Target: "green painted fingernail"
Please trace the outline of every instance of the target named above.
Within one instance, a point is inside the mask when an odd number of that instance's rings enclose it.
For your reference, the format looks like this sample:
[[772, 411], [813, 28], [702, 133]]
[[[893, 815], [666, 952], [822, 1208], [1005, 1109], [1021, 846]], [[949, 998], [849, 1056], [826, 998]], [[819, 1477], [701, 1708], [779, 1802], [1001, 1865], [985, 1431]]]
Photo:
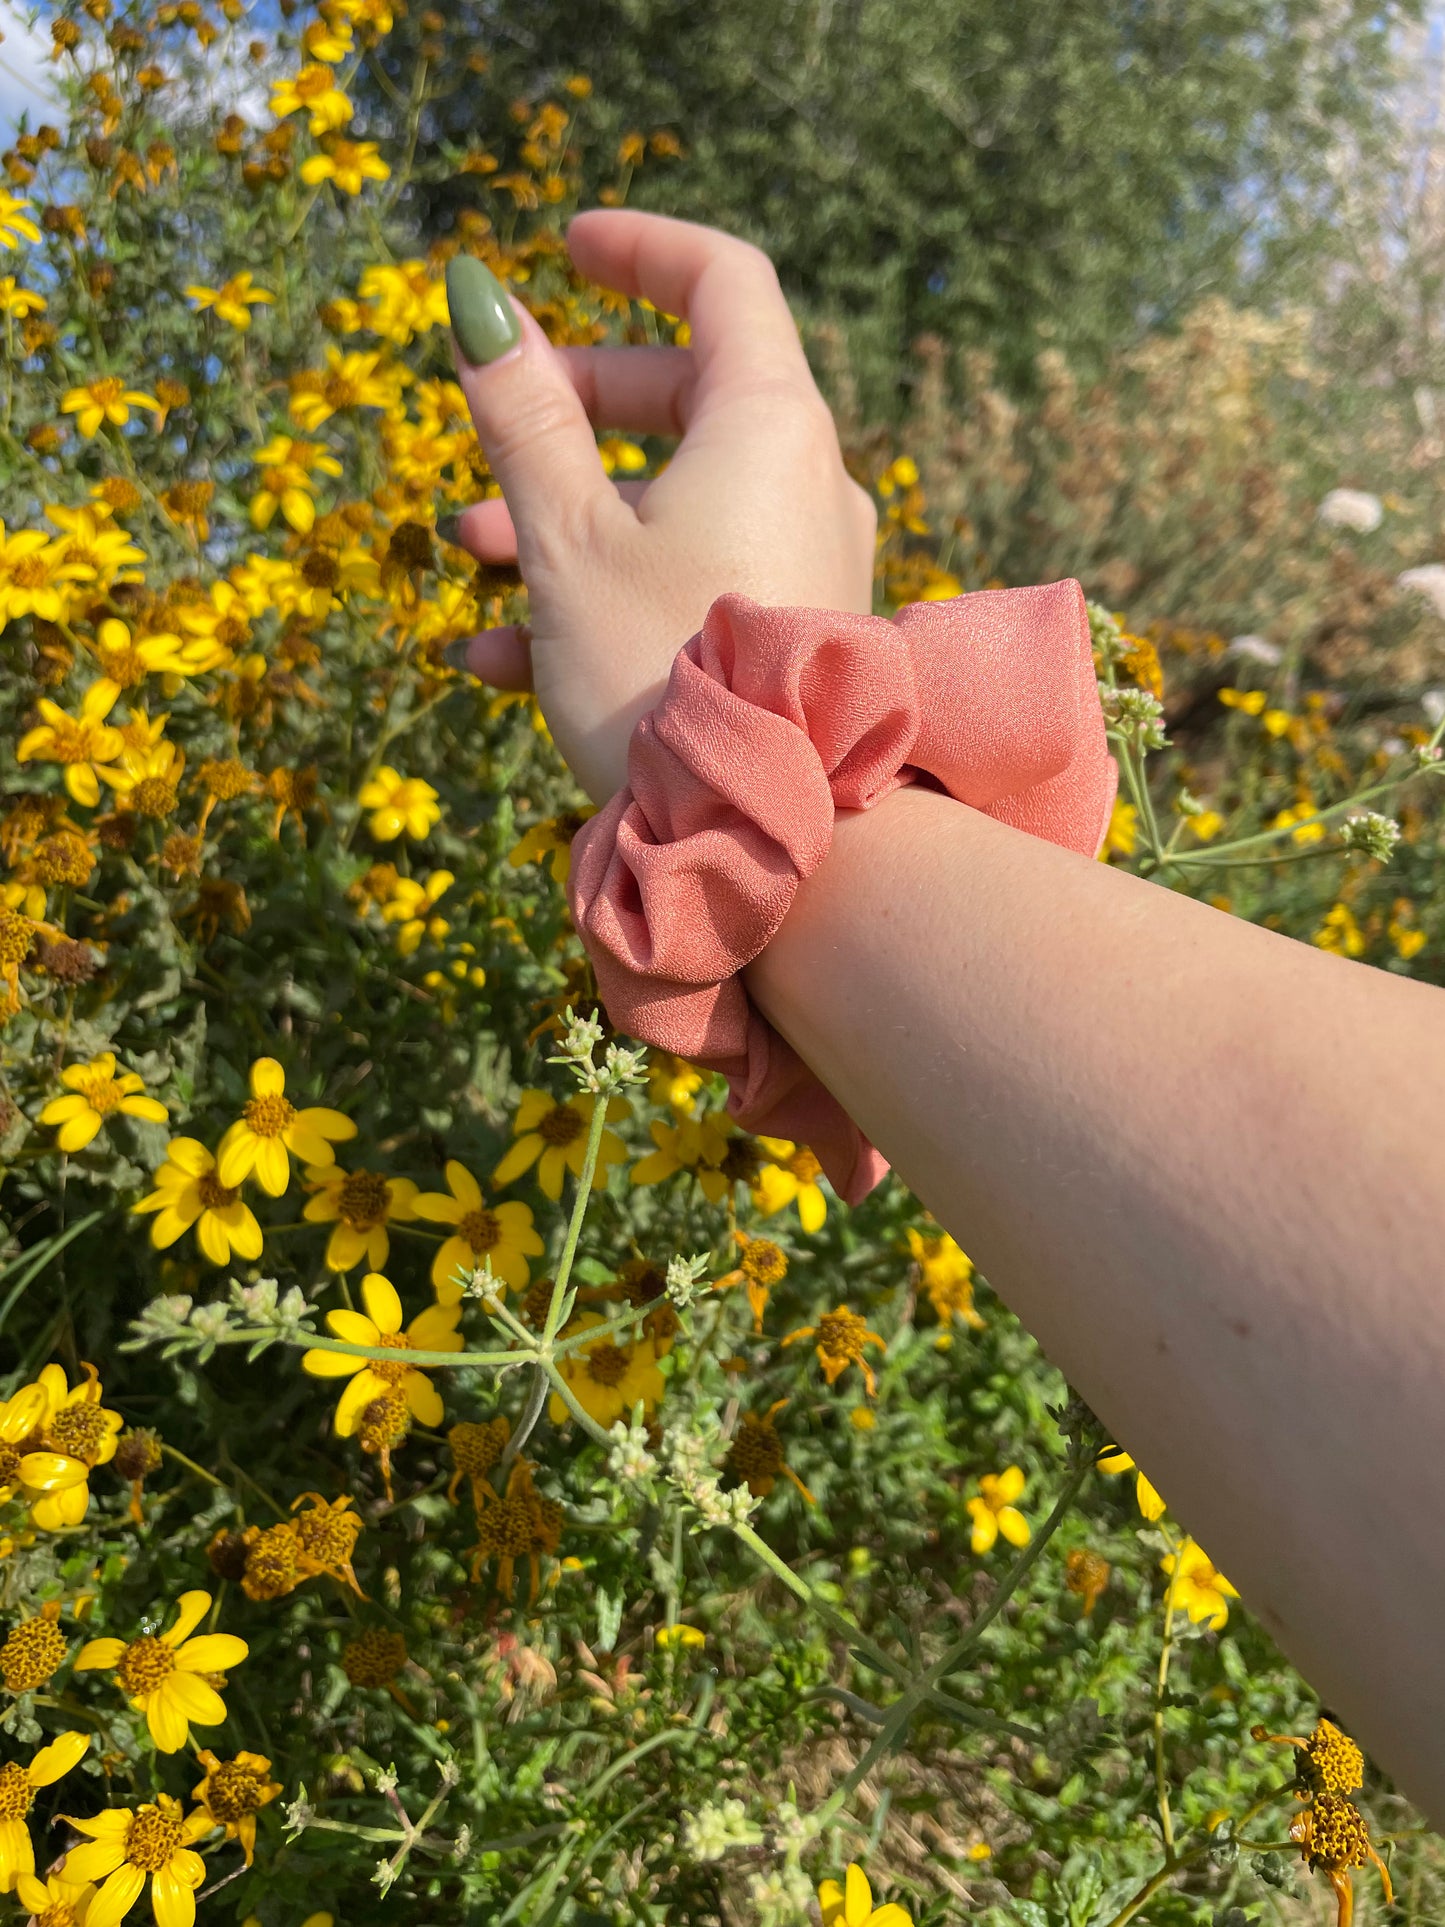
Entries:
[[460, 673], [470, 673], [469, 655], [471, 638], [467, 637], [448, 643], [442, 650], [443, 657], [452, 668]]
[[516, 311], [498, 279], [482, 261], [471, 255], [459, 254], [447, 264], [446, 283], [451, 328], [463, 356], [472, 365], [485, 365], [494, 361], [516, 345], [521, 338], [521, 325]]

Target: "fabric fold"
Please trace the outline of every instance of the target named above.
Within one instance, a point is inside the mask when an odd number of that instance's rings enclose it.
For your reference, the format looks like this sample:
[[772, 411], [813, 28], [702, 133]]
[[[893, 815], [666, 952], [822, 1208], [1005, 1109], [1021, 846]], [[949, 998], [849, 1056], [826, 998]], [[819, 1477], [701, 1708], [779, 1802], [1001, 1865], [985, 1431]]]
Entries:
[[1091, 856], [1102, 846], [1117, 783], [1098, 698], [1082, 588], [1073, 580], [910, 605], [892, 619], [811, 608], [765, 606], [737, 593], [719, 596], [675, 660], [662, 701], [636, 725], [628, 752], [628, 784], [575, 834], [568, 890], [574, 921], [596, 972], [600, 996], [616, 1029], [728, 1077], [728, 1110], [744, 1128], [808, 1143], [840, 1198], [855, 1204], [886, 1175], [888, 1164], [788, 1044], [750, 1003], [738, 974], [779, 929], [799, 885], [828, 855], [836, 809], [869, 809], [893, 790], [922, 780], [1014, 827]]

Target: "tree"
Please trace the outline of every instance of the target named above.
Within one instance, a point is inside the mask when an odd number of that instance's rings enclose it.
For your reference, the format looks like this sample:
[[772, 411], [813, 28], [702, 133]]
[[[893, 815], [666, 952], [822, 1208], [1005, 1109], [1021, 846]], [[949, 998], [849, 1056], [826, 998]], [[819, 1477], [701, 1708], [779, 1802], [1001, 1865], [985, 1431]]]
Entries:
[[[399, 35], [431, 33], [453, 73], [469, 58], [484, 69], [429, 106], [423, 135], [491, 149], [520, 137], [512, 103], [562, 99], [568, 76], [586, 76], [593, 92], [579, 107], [585, 177], [598, 193], [617, 178], [617, 149], [630, 131], [674, 130], [684, 157], [629, 169], [628, 203], [728, 227], [769, 250], [800, 319], [840, 320], [862, 378], [864, 407], [893, 412], [907, 345], [923, 330], [996, 351], [1004, 378], [1025, 386], [1037, 347], [1051, 341], [1083, 368], [1210, 293], [1267, 301], [1309, 298], [1327, 262], [1340, 187], [1328, 164], [1343, 135], [1367, 153], [1392, 68], [1392, 31], [1418, 15], [1419, 0], [916, 0], [592, 0], [585, 6], [441, 0]], [[428, 225], [444, 231], [469, 195], [464, 176], [427, 207]]]

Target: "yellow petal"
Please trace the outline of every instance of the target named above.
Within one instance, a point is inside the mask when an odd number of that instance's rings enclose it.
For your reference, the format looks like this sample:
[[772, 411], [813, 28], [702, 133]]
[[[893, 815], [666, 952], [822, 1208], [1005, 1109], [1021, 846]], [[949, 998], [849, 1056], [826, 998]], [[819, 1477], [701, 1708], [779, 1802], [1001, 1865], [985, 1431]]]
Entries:
[[69, 1731], [35, 1753], [27, 1774], [30, 1784], [38, 1788], [54, 1784], [76, 1765], [90, 1747], [90, 1735]]
[[161, 1635], [162, 1642], [174, 1650], [187, 1640], [210, 1609], [213, 1595], [197, 1588], [181, 1594], [177, 1601], [177, 1617], [173, 1625]]
[[[61, 1877], [68, 1882], [79, 1884], [104, 1880], [124, 1863], [124, 1833], [130, 1822], [130, 1813], [125, 1810], [113, 1811], [114, 1818], [120, 1821], [118, 1834], [114, 1831], [85, 1845], [69, 1850], [61, 1869]], [[97, 1821], [107, 1819], [112, 1815], [103, 1814], [96, 1816]]]
[[273, 1058], [263, 1057], [253, 1064], [250, 1074], [250, 1087], [254, 1097], [279, 1096], [284, 1093], [285, 1072], [280, 1063]]
[[99, 1638], [87, 1642], [82, 1648], [74, 1663], [74, 1670], [112, 1669], [118, 1664], [125, 1650], [125, 1642], [117, 1638]]
[[401, 1332], [403, 1320], [403, 1310], [399, 1296], [391, 1282], [380, 1273], [370, 1272], [364, 1276], [361, 1288], [363, 1303], [379, 1334], [392, 1336]]
[[207, 1673], [228, 1671], [248, 1658], [249, 1647], [246, 1641], [235, 1635], [218, 1633], [198, 1635], [186, 1641], [176, 1652], [175, 1665], [183, 1673]]
[[[86, 1927], [114, 1927], [130, 1910], [140, 1896], [145, 1884], [145, 1870], [126, 1862], [111, 1873], [91, 1902], [86, 1914]], [[67, 1856], [67, 1868], [76, 1856]], [[91, 1852], [95, 1849], [81, 1849], [80, 1853]], [[110, 1846], [109, 1842], [95, 1844]], [[90, 1878], [98, 1877], [92, 1872]]]
[[279, 1139], [256, 1139], [254, 1165], [256, 1177], [264, 1190], [274, 1198], [284, 1195], [289, 1185], [290, 1173], [290, 1161], [286, 1147]]
[[178, 1671], [167, 1679], [160, 1690], [172, 1701], [178, 1713], [183, 1714], [188, 1721], [200, 1725], [220, 1725], [226, 1719], [226, 1709], [223, 1700], [209, 1682], [188, 1671]]
[[189, 1723], [182, 1700], [171, 1690], [173, 1675], [147, 1697], [145, 1708], [147, 1725], [157, 1750], [164, 1753], [180, 1752], [185, 1746], [189, 1736]]
[[862, 1870], [856, 1863], [850, 1863], [846, 1869], [844, 1893], [844, 1921], [847, 1927], [867, 1927], [872, 1910], [871, 1886]]

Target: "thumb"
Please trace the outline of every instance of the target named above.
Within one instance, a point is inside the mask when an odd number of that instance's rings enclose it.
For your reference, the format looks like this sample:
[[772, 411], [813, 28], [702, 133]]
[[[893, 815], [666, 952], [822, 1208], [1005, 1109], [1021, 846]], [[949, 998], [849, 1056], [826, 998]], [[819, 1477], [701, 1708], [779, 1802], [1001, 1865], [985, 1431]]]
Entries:
[[542, 329], [479, 258], [461, 253], [447, 265], [447, 292], [458, 374], [484, 454], [501, 487], [518, 536], [524, 570], [529, 549], [560, 558], [597, 517], [625, 512], [603, 467], [589, 419], [574, 386]]

